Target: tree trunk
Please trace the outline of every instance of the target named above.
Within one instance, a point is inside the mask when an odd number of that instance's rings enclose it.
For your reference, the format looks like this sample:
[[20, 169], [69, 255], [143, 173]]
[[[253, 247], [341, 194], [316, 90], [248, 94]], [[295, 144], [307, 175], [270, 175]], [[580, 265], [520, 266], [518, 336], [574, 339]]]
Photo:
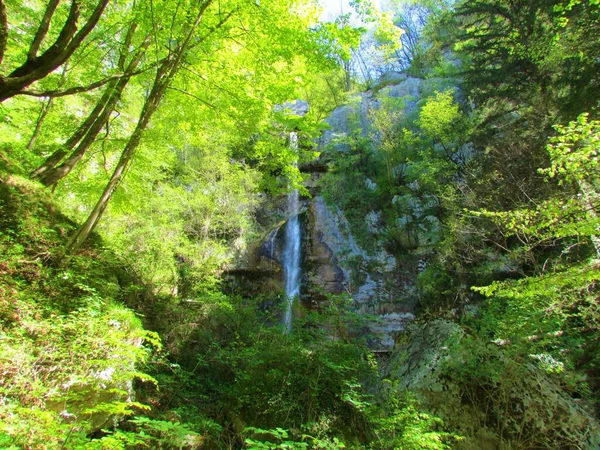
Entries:
[[46, 186], [52, 186], [65, 177], [72, 171], [78, 162], [82, 159], [89, 148], [93, 143], [101, 130], [106, 124], [115, 108], [127, 83], [127, 79], [122, 79], [116, 87], [111, 89], [113, 92], [101, 113], [92, 124], [85, 136], [65, 161], [59, 165], [54, 167], [49, 167], [37, 175], [40, 182]]
[[[37, 50], [46, 36], [44, 29], [44, 20], [48, 19], [48, 11], [52, 5], [48, 5], [44, 17], [28, 53], [28, 59], [19, 67], [7, 76], [0, 75], [0, 103], [7, 99], [19, 94], [29, 85], [45, 77], [66, 62], [79, 47], [83, 41], [97, 24], [110, 0], [99, 0], [94, 10], [84, 25], [77, 32], [77, 24], [79, 17], [79, 0], [72, 0], [69, 14], [55, 42], [41, 55], [32, 55], [33, 51], [37, 54]], [[2, 57], [5, 49], [7, 32], [4, 31], [5, 27], [2, 22], [7, 17], [4, 5], [0, 0], [0, 58]]]
[[44, 15], [32, 42], [29, 50], [27, 56], [27, 60], [35, 60], [39, 51], [41, 45], [48, 32], [51, 20], [55, 12], [60, 0], [50, 0], [47, 5]]
[[[27, 145], [27, 150], [32, 150], [34, 146], [38, 136], [41, 130], [42, 125], [47, 115], [51, 108], [53, 102], [53, 98], [49, 97], [46, 102], [42, 105], [34, 131]], [[68, 68], [68, 63], [63, 68], [62, 74], [59, 83], [59, 87], [63, 86], [66, 80], [66, 75]]]
[[[64, 148], [59, 149], [31, 174], [32, 178], [37, 178], [47, 187], [55, 184], [70, 173], [76, 165], [83, 157], [96, 138], [100, 131], [107, 123], [131, 77], [125, 76], [109, 83], [103, 95], [88, 117], [66, 143]], [[148, 38], [134, 56], [126, 68], [125, 60], [131, 41], [132, 35], [137, 25], [130, 26], [126, 39], [122, 45], [119, 66], [124, 71], [126, 75], [134, 73], [144, 54], [150, 42]], [[72, 149], [75, 149], [66, 161], [59, 165]]]
[[93, 110], [84, 122], [79, 127], [76, 131], [67, 141], [62, 148], [60, 148], [47, 158], [36, 170], [31, 173], [31, 178], [39, 178], [45, 173], [56, 167], [68, 154], [68, 152], [74, 149], [77, 144], [83, 137], [104, 109], [112, 93], [113, 86], [111, 83], [107, 88], [102, 97], [98, 102]]
[[[582, 179], [579, 183], [579, 187], [582, 194], [583, 200], [587, 210], [588, 215], [593, 219], [598, 220], [598, 214], [596, 210], [596, 206], [598, 203], [598, 195], [596, 191], [592, 185], [588, 182]], [[600, 236], [596, 234], [590, 235], [590, 237], [598, 258], [600, 258]]]
[[8, 39], [8, 27], [6, 7], [5, 6], [3, 0], [0, 0], [0, 64], [1, 64], [4, 56]]
[[46, 102], [42, 106], [40, 113], [36, 122], [36, 125], [33, 132], [31, 137], [27, 145], [27, 150], [32, 150], [38, 137], [41, 130], [41, 127], [51, 107], [53, 102], [53, 98], [48, 98]]
[[345, 90], [346, 92], [350, 92], [352, 86], [351, 85], [351, 69], [350, 62], [348, 61], [343, 61], [343, 66], [345, 77]]
[[66, 248], [66, 253], [72, 253], [79, 249], [82, 244], [94, 229], [101, 218], [108, 204], [113, 193], [118, 186], [138, 147], [143, 133], [147, 127], [150, 120], [157, 108], [166, 90], [167, 84], [163, 80], [168, 69], [165, 65], [170, 64], [171, 60], [163, 64], [158, 70], [152, 90], [145, 103], [140, 116], [137, 126], [122, 153], [119, 161], [108, 183], [96, 205], [85, 222], [70, 239]]
[[[152, 116], [157, 109], [167, 89], [171, 83], [181, 64], [184, 56], [207, 8], [209, 7], [213, 0], [206, 0], [200, 6], [193, 24], [191, 24], [184, 40], [162, 63], [159, 67], [150, 93], [142, 109], [138, 123], [122, 154], [120, 159], [108, 183], [96, 205], [85, 222], [70, 239], [66, 247], [66, 253], [70, 254], [78, 250], [97, 225], [107, 207], [113, 193], [118, 186], [131, 162], [141, 140], [143, 134], [149, 123]], [[221, 21], [218, 27], [222, 26], [230, 16], [229, 14], [225, 20]]]

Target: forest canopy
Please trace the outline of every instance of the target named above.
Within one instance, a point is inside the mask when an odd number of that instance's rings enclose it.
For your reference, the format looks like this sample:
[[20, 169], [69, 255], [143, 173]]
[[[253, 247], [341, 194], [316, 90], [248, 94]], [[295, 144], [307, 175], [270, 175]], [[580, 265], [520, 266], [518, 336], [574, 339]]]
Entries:
[[[392, 0], [384, 4], [363, 0], [328, 7], [341, 12], [327, 22], [314, 0], [0, 0], [0, 448], [17, 449], [408, 449], [593, 449], [600, 445], [600, 300], [600, 165], [600, 0]], [[294, 244], [298, 250], [296, 294], [288, 294], [284, 285]]]

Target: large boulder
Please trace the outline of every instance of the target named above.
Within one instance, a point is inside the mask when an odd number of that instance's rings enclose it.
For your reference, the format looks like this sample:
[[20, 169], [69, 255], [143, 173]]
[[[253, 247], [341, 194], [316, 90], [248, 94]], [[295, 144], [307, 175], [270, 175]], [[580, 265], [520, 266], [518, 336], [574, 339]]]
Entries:
[[390, 70], [381, 75], [378, 80], [374, 84], [372, 89], [377, 90], [389, 85], [394, 85], [398, 84], [407, 79], [407, 75], [396, 71]]
[[467, 335], [457, 324], [444, 320], [435, 320], [429, 323], [409, 325], [398, 341], [383, 373], [397, 391], [409, 392], [428, 410], [442, 419], [451, 430], [465, 438], [455, 444], [455, 449], [472, 450], [491, 450], [520, 448], [569, 449], [596, 449], [600, 443], [600, 431], [594, 418], [578, 401], [570, 397], [556, 379], [537, 365], [534, 358], [528, 361], [515, 361], [504, 349], [491, 342], [484, 342], [473, 336]]

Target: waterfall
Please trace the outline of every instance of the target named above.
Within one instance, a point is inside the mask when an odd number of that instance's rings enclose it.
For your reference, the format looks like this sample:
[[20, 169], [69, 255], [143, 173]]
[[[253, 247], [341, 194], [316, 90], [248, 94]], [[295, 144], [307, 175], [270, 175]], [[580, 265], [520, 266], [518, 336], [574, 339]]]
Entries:
[[[299, 208], [299, 195], [297, 189], [288, 194], [287, 203], [289, 218], [286, 225], [283, 259], [284, 286], [286, 298], [286, 307], [284, 317], [284, 323], [285, 331], [289, 333], [292, 327], [292, 315], [294, 299], [300, 295], [300, 248], [301, 244], [300, 227], [298, 218]], [[297, 150], [297, 136], [295, 132], [290, 132], [290, 145], [292, 149]]]

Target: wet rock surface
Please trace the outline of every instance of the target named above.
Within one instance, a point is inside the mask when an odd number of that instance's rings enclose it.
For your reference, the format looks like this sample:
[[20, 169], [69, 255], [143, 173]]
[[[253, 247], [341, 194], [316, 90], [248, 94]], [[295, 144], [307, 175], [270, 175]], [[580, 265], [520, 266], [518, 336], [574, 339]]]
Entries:
[[[322, 156], [313, 162], [301, 164], [300, 168], [307, 180], [306, 187], [313, 197], [303, 199], [300, 210], [302, 260], [301, 265], [301, 298], [305, 306], [318, 308], [331, 295], [347, 294], [351, 297], [356, 311], [374, 319], [366, 331], [376, 337], [371, 340], [372, 347], [381, 350], [391, 350], [395, 338], [414, 318], [417, 299], [414, 284], [418, 271], [417, 258], [408, 257], [400, 263], [380, 245], [378, 249], [368, 252], [361, 248], [353, 235], [351, 226], [341, 209], [336, 204], [328, 204], [320, 194], [319, 178], [328, 170], [328, 152], [346, 152], [350, 148], [346, 141], [352, 133], [358, 133], [367, 138], [373, 134], [371, 123], [373, 113], [386, 98], [405, 99], [407, 111], [419, 100], [426, 87], [423, 80], [395, 72], [389, 72], [382, 77], [372, 90], [355, 95], [348, 104], [335, 109], [326, 120], [329, 127], [322, 135], [318, 143]], [[237, 284], [247, 283], [254, 293], [262, 282], [266, 291], [275, 292], [282, 289], [282, 262], [286, 223], [284, 199], [266, 200], [266, 207], [257, 213], [258, 221], [265, 231], [261, 239], [249, 253], [244, 270], [238, 273], [244, 280]], [[406, 241], [434, 242], [437, 224], [428, 204], [415, 205], [415, 214], [407, 217], [401, 227], [409, 225], [416, 229], [406, 236]], [[372, 211], [365, 219], [371, 233], [376, 241], [385, 231], [380, 224], [380, 211]], [[297, 102], [283, 105], [280, 109], [289, 113], [298, 110], [300, 115], [307, 106]], [[373, 180], [368, 180], [370, 189], [378, 189]]]

